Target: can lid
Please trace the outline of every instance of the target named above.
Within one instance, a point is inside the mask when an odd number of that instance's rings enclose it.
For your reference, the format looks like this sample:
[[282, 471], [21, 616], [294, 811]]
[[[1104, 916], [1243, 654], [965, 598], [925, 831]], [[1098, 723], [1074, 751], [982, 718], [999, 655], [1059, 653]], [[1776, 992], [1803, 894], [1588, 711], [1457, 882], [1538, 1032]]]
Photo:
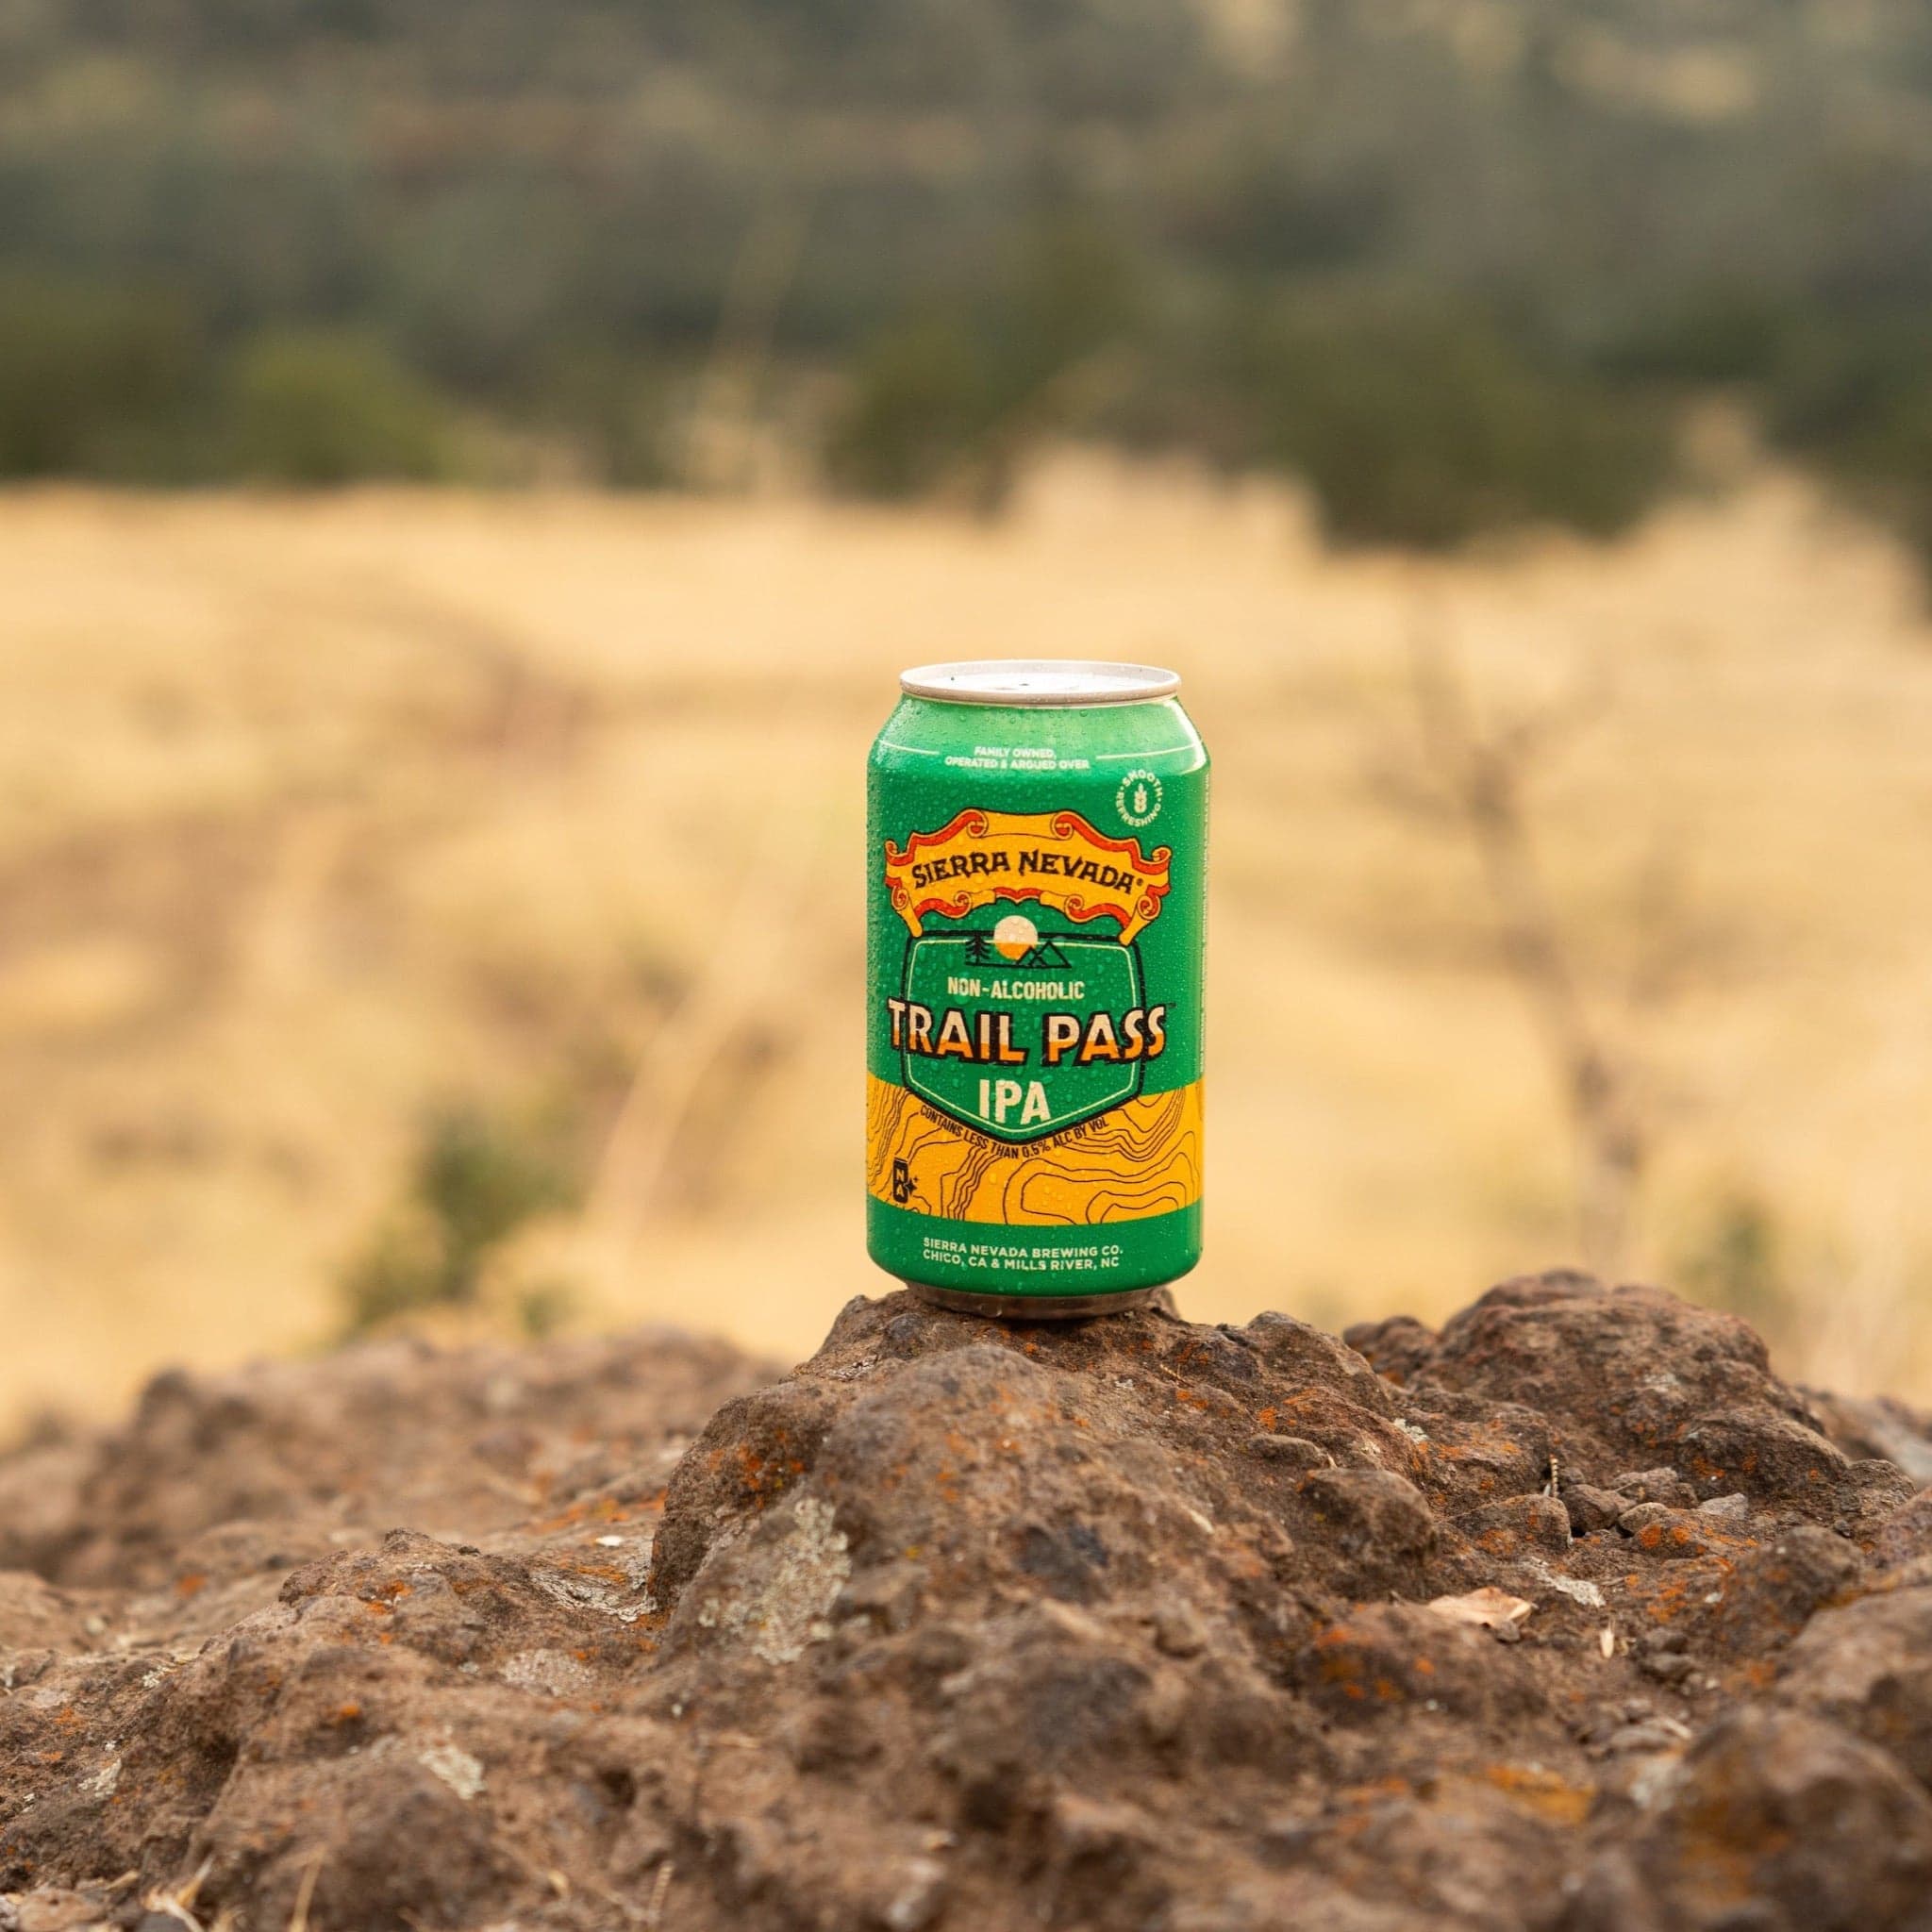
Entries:
[[1071, 659], [996, 658], [932, 664], [908, 669], [901, 675], [901, 689], [908, 694], [953, 703], [1024, 707], [1074, 707], [1144, 702], [1172, 696], [1180, 690], [1181, 678], [1172, 670], [1137, 663]]

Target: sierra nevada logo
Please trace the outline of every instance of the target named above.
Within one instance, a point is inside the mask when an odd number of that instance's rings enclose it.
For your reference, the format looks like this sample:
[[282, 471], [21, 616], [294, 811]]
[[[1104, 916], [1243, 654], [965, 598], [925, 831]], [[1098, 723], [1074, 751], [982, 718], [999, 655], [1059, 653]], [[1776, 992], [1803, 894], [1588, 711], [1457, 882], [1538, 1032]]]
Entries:
[[1157, 915], [1169, 890], [1171, 848], [1162, 846], [1146, 858], [1138, 841], [1108, 839], [1074, 811], [1015, 815], [968, 808], [937, 833], [912, 833], [903, 850], [888, 839], [885, 847], [885, 875], [892, 905], [916, 937], [927, 912], [956, 919], [995, 900], [1040, 901], [1080, 924], [1108, 915], [1119, 923], [1121, 942], [1130, 943]]
[[[968, 808], [940, 830], [885, 844], [885, 879], [892, 906], [910, 929], [900, 992], [885, 999], [885, 1022], [908, 1088], [948, 1115], [1000, 1141], [1030, 1141], [1092, 1118], [1140, 1092], [1146, 1065], [1166, 1050], [1168, 1008], [1147, 998], [1138, 941], [1170, 891], [1171, 848], [1146, 855], [1137, 841], [1107, 838], [1077, 813], [1010, 814]], [[957, 924], [1000, 903], [1026, 907], [963, 926]], [[1117, 936], [1091, 929], [1103, 918], [1116, 923]], [[1051, 911], [1070, 924], [1064, 930], [1044, 917]]]

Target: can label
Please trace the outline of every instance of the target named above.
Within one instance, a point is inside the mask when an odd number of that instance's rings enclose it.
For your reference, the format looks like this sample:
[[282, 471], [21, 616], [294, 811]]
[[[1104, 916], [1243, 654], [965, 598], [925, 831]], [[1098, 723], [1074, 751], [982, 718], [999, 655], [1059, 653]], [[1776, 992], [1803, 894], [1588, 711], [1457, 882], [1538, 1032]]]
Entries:
[[1174, 779], [1151, 771], [1078, 788], [1085, 808], [1011, 809], [1004, 799], [957, 805], [957, 789], [874, 783], [868, 1160], [874, 1257], [908, 1277], [992, 1293], [1082, 1294], [1145, 1285], [1185, 1271], [1198, 1244], [1202, 1127], [1199, 995], [1200, 854], [1150, 835], [1200, 817], [1176, 808]]

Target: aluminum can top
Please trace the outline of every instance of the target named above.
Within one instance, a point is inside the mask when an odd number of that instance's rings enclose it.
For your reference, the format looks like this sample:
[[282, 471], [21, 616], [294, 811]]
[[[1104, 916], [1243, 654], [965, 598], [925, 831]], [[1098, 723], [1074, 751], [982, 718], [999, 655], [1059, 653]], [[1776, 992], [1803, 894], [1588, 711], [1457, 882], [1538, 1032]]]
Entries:
[[906, 693], [925, 699], [969, 705], [1066, 708], [1150, 702], [1173, 697], [1181, 688], [1178, 674], [1157, 666], [1116, 661], [1006, 658], [965, 660], [915, 667], [903, 673], [899, 683]]

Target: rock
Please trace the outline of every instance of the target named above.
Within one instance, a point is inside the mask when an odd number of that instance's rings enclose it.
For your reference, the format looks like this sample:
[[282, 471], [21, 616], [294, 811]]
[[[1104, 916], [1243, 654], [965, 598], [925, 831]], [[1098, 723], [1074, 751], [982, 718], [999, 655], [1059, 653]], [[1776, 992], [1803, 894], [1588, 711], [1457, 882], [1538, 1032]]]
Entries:
[[1661, 1790], [1639, 1841], [1638, 1861], [1670, 1923], [1710, 1931], [1751, 1924], [1829, 1932], [1863, 1932], [1871, 1926], [1924, 1926], [1932, 1896], [1932, 1803], [1889, 1757], [1834, 1725], [1802, 1715], [1752, 1707], [1719, 1718], [1692, 1745]]
[[1182, 1658], [1198, 1656], [1208, 1647], [1209, 1634], [1199, 1619], [1182, 1604], [1158, 1604], [1155, 1607], [1149, 1620], [1157, 1647], [1166, 1656]]
[[1932, 1790], [1932, 1588], [1917, 1588], [1869, 1598], [1818, 1614], [1793, 1641], [1785, 1657], [1777, 1687], [1778, 1697], [1797, 1707], [1828, 1718], [1891, 1754], [1922, 1785]]
[[1735, 1655], [1765, 1657], [1775, 1652], [1820, 1610], [1848, 1598], [1858, 1587], [1863, 1570], [1857, 1551], [1840, 1537], [1816, 1526], [1801, 1524], [1735, 1553], [1729, 1574], [1715, 1592], [1717, 1604], [1691, 1607], [1690, 1622], [1708, 1624], [1715, 1640]]
[[1611, 1491], [1623, 1497], [1626, 1507], [1654, 1503], [1672, 1509], [1684, 1509], [1693, 1507], [1698, 1495], [1690, 1484], [1673, 1467], [1661, 1466], [1648, 1470], [1624, 1473], [1612, 1478], [1608, 1486]]
[[1400, 1316], [1380, 1322], [1357, 1324], [1343, 1331], [1342, 1341], [1362, 1356], [1378, 1374], [1398, 1386], [1408, 1384], [1418, 1371], [1429, 1361], [1437, 1344], [1437, 1335], [1411, 1317]]
[[1366, 1607], [1314, 1633], [1298, 1667], [1299, 1687], [1326, 1716], [1347, 1723], [1391, 1722], [1413, 1724], [1424, 1713], [1445, 1712], [1477, 1723], [1535, 1709], [1542, 1700], [1532, 1675], [1515, 1660], [1523, 1646], [1499, 1646], [1491, 1634], [1456, 1624], [1419, 1605], [1389, 1604]]
[[1670, 1507], [1662, 1504], [1646, 1502], [1632, 1507], [1618, 1517], [1616, 1525], [1638, 1549], [1650, 1556], [1668, 1560], [1711, 1556], [1741, 1547], [1737, 1538], [1725, 1534], [1716, 1522], [1697, 1512]]
[[1874, 1559], [1889, 1568], [1899, 1568], [1932, 1555], [1932, 1489], [1923, 1491], [1878, 1520], [1871, 1541]]
[[1694, 1734], [1685, 1723], [1660, 1715], [1652, 1715], [1630, 1723], [1611, 1732], [1604, 1743], [1605, 1754], [1612, 1757], [1652, 1757], [1661, 1754], [1676, 1755]]
[[1688, 1427], [1680, 1441], [1684, 1465], [1699, 1496], [1708, 1497], [1740, 1491], [1755, 1502], [1772, 1501], [1828, 1518], [1839, 1513], [1839, 1493], [1851, 1474], [1852, 1462], [1818, 1431], [1787, 1414], [1755, 1406], [1700, 1418]]
[[1740, 1492], [1711, 1498], [1697, 1504], [1697, 1515], [1712, 1522], [1740, 1527], [1750, 1520], [1751, 1512], [1749, 1498]]
[[1401, 1423], [1412, 1447], [1407, 1473], [1440, 1507], [1454, 1515], [1515, 1496], [1545, 1493], [1554, 1475], [1560, 1476], [1549, 1420], [1519, 1405], [1461, 1396], [1437, 1388], [1405, 1392]]
[[1426, 1359], [1416, 1362], [1406, 1380], [1420, 1393], [1433, 1385], [1528, 1406], [1557, 1424], [1564, 1466], [1594, 1481], [1671, 1458], [1684, 1428], [1702, 1416], [1757, 1406], [1808, 1426], [1815, 1419], [1799, 1395], [1772, 1375], [1764, 1342], [1738, 1317], [1687, 1305], [1653, 1288], [1607, 1289], [1587, 1274], [1557, 1274], [1505, 1282], [1444, 1325]]
[[1680, 1651], [1655, 1651], [1639, 1657], [1639, 1669], [1647, 1676], [1662, 1684], [1682, 1686], [1696, 1673], [1697, 1666], [1691, 1657]]
[[1428, 1560], [1441, 1541], [1437, 1521], [1421, 1491], [1404, 1478], [1386, 1470], [1328, 1470], [1312, 1472], [1302, 1480], [1299, 1492], [1308, 1511], [1322, 1524], [1326, 1543], [1342, 1558], [1338, 1580], [1350, 1595], [1363, 1598], [1393, 1592], [1414, 1597], [1424, 1590]]
[[1565, 1480], [1558, 1491], [1567, 1511], [1573, 1534], [1577, 1536], [1589, 1535], [1611, 1526], [1630, 1505], [1629, 1500], [1618, 1492], [1577, 1481]]
[[1302, 1470], [1332, 1467], [1335, 1459], [1327, 1451], [1305, 1438], [1272, 1434], [1258, 1434], [1250, 1438], [1247, 1444], [1249, 1452], [1264, 1460], [1279, 1464], [1287, 1468]]
[[980, 1323], [897, 1295], [848, 1303], [818, 1355], [789, 1374], [664, 1333], [505, 1353], [388, 1344], [324, 1360], [154, 1383], [126, 1428], [45, 1440], [0, 1464], [14, 1569], [0, 1590], [0, 1924], [228, 1924], [238, 1932], [362, 1927], [930, 1932], [1054, 1924], [1113, 1932], [1255, 1932], [1296, 1923], [1357, 1932], [1510, 1932], [1911, 1926], [1926, 1888], [1932, 1747], [1932, 1507], [1837, 1411], [1780, 1385], [1747, 1329], [1663, 1297], [1564, 1275], [1506, 1285], [1436, 1334], [1400, 1320], [1338, 1341], [1280, 1315], [1236, 1328], [1190, 1325], [1168, 1307], [1070, 1325]]
[[1664, 1932], [1657, 1905], [1627, 1853], [1616, 1849], [1599, 1854], [1580, 1872], [1572, 1874], [1563, 1881], [1561, 1911], [1556, 1923], [1556, 1932]]
[[1891, 1397], [1854, 1398], [1806, 1389], [1801, 1391], [1818, 1417], [1824, 1433], [1851, 1459], [1887, 1459], [1899, 1468], [1915, 1489], [1932, 1483], [1932, 1415]]
[[1393, 1401], [1372, 1365], [1355, 1350], [1310, 1324], [1275, 1312], [1257, 1316], [1241, 1334], [1254, 1353], [1272, 1374], [1293, 1385], [1314, 1384], [1330, 1388], [1374, 1413], [1393, 1415]]
[[1514, 1497], [1455, 1516], [1453, 1526], [1479, 1551], [1494, 1557], [1511, 1557], [1537, 1550], [1555, 1555], [1566, 1554], [1572, 1538], [1570, 1508], [1556, 1496], [1535, 1493]]
[[696, 1445], [677, 1465], [655, 1545], [654, 1586], [668, 1598], [684, 1586], [714, 1543], [733, 1539], [802, 1477], [841, 1406], [837, 1390], [793, 1379], [725, 1404], [707, 1424]]
[[56, 1648], [71, 1652], [92, 1648], [87, 1624], [93, 1600], [58, 1590], [31, 1573], [0, 1571], [0, 1651], [25, 1651]]

